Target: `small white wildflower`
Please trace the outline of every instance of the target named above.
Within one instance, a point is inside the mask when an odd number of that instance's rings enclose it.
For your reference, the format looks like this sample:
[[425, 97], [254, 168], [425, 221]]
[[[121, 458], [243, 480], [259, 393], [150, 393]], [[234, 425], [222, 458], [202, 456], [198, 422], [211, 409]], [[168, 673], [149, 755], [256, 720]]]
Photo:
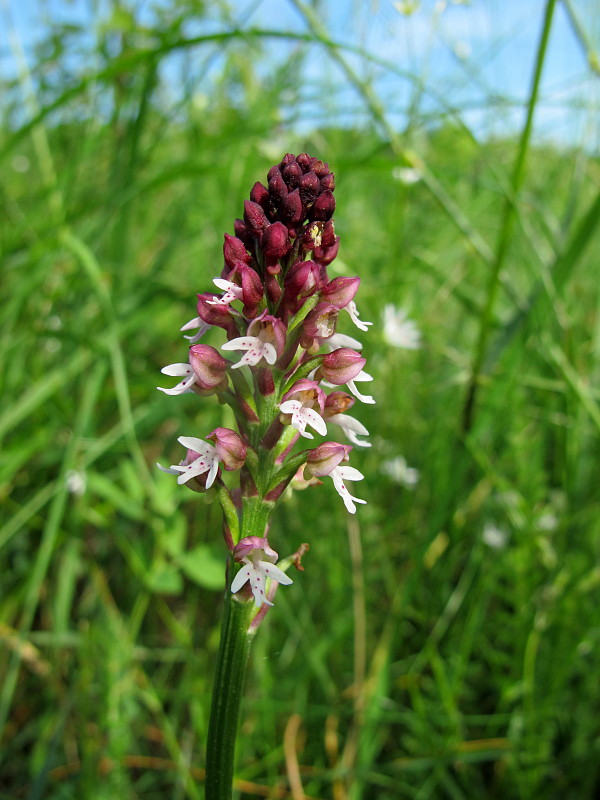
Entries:
[[414, 489], [418, 483], [420, 475], [418, 469], [408, 466], [406, 460], [403, 456], [398, 456], [394, 458], [386, 461], [381, 464], [381, 471], [388, 476], [395, 482], [409, 489]]
[[508, 541], [509, 535], [506, 531], [502, 529], [493, 523], [485, 523], [482, 535], [483, 540], [491, 549], [498, 550], [504, 549]]
[[82, 471], [72, 469], [67, 471], [65, 478], [67, 490], [71, 493], [77, 496], [81, 496], [85, 493], [87, 482], [86, 474]]
[[400, 348], [413, 350], [421, 348], [421, 334], [417, 326], [414, 321], [408, 319], [406, 311], [398, 308], [393, 305], [389, 304], [384, 307], [383, 320], [384, 338], [388, 344]]

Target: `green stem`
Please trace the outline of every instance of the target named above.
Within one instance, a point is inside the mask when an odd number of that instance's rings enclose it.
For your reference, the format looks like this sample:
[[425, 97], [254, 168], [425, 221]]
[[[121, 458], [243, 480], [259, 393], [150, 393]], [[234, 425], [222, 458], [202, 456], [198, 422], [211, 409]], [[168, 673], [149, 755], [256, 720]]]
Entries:
[[501, 273], [512, 239], [512, 235], [516, 217], [518, 199], [525, 175], [525, 163], [533, 127], [533, 120], [538, 98], [542, 72], [551, 30], [556, 0], [547, 0], [543, 26], [537, 53], [525, 124], [521, 133], [518, 152], [513, 172], [511, 186], [512, 192], [507, 196], [501, 225], [496, 253], [489, 279], [485, 304], [482, 313], [478, 340], [471, 370], [471, 375], [463, 408], [462, 430], [465, 435], [472, 429], [475, 415], [475, 404], [494, 318], [494, 310], [500, 286]]
[[239, 599], [226, 590], [224, 615], [212, 697], [207, 746], [205, 796], [206, 800], [231, 800], [234, 768], [235, 745], [238, 726], [240, 706], [252, 637], [249, 627], [254, 608], [253, 602]]

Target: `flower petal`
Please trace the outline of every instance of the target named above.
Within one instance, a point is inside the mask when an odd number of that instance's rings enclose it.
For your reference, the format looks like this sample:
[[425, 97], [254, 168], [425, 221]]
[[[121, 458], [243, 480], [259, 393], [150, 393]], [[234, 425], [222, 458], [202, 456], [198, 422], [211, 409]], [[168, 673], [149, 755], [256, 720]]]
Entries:
[[180, 376], [189, 375], [193, 373], [193, 369], [189, 363], [178, 363], [174, 364], [168, 365], [161, 369], [161, 373], [170, 376]]
[[209, 489], [213, 484], [218, 471], [219, 461], [215, 454], [215, 457], [211, 465], [207, 479], [206, 484], [206, 488]]
[[237, 337], [221, 345], [221, 349], [226, 351], [235, 350], [248, 350], [262, 344], [259, 338], [246, 336], [244, 337]]
[[231, 585], [231, 592], [234, 593], [238, 592], [251, 577], [251, 576], [254, 571], [254, 564], [247, 564], [241, 568], [234, 578]]
[[322, 435], [327, 435], [327, 430], [326, 424], [321, 415], [316, 410], [309, 408], [302, 408], [301, 414], [307, 423], [319, 433]]
[[216, 450], [214, 446], [204, 440], [194, 437], [180, 436], [177, 441], [188, 449], [203, 455], [214, 457]]
[[272, 563], [264, 561], [259, 561], [256, 566], [269, 578], [277, 582], [282, 585], [289, 585], [293, 583], [292, 579], [278, 567]]

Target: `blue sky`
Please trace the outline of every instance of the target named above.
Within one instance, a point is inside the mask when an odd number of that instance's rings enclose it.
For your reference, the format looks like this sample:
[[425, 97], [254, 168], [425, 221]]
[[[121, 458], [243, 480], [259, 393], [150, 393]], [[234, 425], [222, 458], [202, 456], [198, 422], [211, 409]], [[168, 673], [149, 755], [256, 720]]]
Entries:
[[[371, 82], [400, 128], [405, 123], [404, 110], [413, 101], [422, 114], [439, 114], [446, 107], [461, 108], [463, 118], [478, 136], [518, 129], [529, 90], [546, 1], [542, 0], [472, 0], [468, 3], [451, 0], [321, 0], [319, 16], [334, 40], [361, 47], [389, 64], [390, 70], [356, 57], [349, 57], [354, 68]], [[537, 136], [596, 147], [600, 79], [590, 71], [581, 42], [577, 39], [562, 2], [557, 5], [542, 84], [542, 101], [537, 110], [535, 131]], [[2, 0], [5, 21], [13, 25], [28, 54], [34, 43], [44, 37], [51, 22], [74, 22], [90, 27], [106, 16], [109, 0]], [[327, 111], [339, 122], [361, 119], [361, 102], [339, 69], [316, 51], [305, 67], [307, 86], [327, 86]], [[252, 25], [300, 32], [307, 28], [299, 12], [289, 0], [235, 0], [229, 4], [235, 18]], [[594, 52], [600, 51], [600, 0], [570, 0]], [[291, 44], [270, 40], [267, 46], [272, 63], [288, 58]], [[170, 0], [130, 0], [143, 19], [151, 16], [153, 5], [168, 6]], [[13, 70], [6, 39], [2, 34], [2, 70]], [[175, 59], [165, 65], [165, 75], [174, 79], [182, 62]], [[201, 23], [203, 32], [218, 28], [216, 21]], [[498, 104], [489, 98], [504, 98], [501, 113]], [[216, 59], [212, 70], [218, 72], [220, 60]], [[411, 79], [402, 78], [399, 73], [410, 73]], [[268, 71], [271, 67], [268, 61], [261, 68]]]

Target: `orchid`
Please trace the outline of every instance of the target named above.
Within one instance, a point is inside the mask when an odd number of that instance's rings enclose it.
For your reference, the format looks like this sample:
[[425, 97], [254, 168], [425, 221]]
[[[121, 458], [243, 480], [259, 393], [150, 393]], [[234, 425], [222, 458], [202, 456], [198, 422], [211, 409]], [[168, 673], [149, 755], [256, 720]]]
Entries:
[[192, 452], [192, 460], [182, 462], [178, 465], [171, 465], [171, 470], [179, 474], [177, 483], [182, 484], [186, 483], [191, 479], [208, 473], [206, 481], [206, 489], [210, 488], [213, 484], [217, 474], [219, 461], [215, 447], [207, 442], [194, 437], [179, 437], [178, 442]]
[[239, 571], [233, 579], [230, 589], [233, 594], [239, 592], [246, 583], [250, 581], [250, 587], [257, 607], [259, 608], [263, 605], [274, 606], [267, 596], [267, 581], [272, 580], [282, 585], [289, 585], [294, 582], [279, 568], [274, 564], [278, 559], [278, 554], [269, 546], [266, 538], [251, 536], [241, 540], [234, 550], [234, 557], [245, 565]]
[[[367, 361], [359, 341], [336, 330], [343, 310], [363, 333], [373, 324], [361, 319], [354, 299], [360, 285], [359, 276], [328, 277], [328, 267], [337, 256], [340, 244], [333, 222], [335, 180], [326, 163], [305, 154], [288, 154], [269, 170], [265, 184], [256, 181], [230, 234], [224, 235], [222, 272], [212, 281], [217, 290], [197, 292], [197, 315], [182, 326], [190, 345], [186, 361], [163, 367], [163, 374], [179, 379], [173, 388], [158, 387], [167, 395], [193, 394], [202, 397], [215, 394], [237, 428], [217, 427], [203, 438], [181, 435], [177, 441], [187, 450], [179, 464], [159, 468], [196, 492], [211, 492], [223, 510], [223, 538], [229, 555], [226, 623], [223, 628], [208, 735], [206, 786], [212, 798], [231, 797], [231, 769], [221, 770], [223, 763], [232, 764], [237, 706], [220, 700], [240, 695], [250, 634], [261, 624], [280, 585], [293, 584], [285, 570], [293, 565], [297, 570], [309, 543], [298, 543], [296, 552], [285, 558], [282, 568], [276, 565], [279, 556], [269, 543], [272, 510], [285, 492], [298, 487], [312, 491], [329, 475], [349, 514], [356, 513], [357, 505], [367, 501], [352, 495], [347, 483], [364, 479], [362, 473], [348, 464], [352, 445], [327, 440], [307, 450], [296, 447], [299, 441], [327, 435], [329, 422], [357, 447], [369, 447], [365, 425], [346, 413], [358, 399], [371, 405], [375, 398], [361, 394], [356, 385], [374, 380], [364, 369]], [[224, 337], [216, 347], [198, 342], [207, 330]], [[222, 353], [241, 353], [234, 362]], [[229, 713], [234, 719], [231, 725], [225, 719]]]
[[169, 376], [179, 377], [183, 377], [183, 380], [179, 382], [176, 386], [170, 389], [159, 387], [157, 389], [168, 395], [173, 396], [191, 392], [193, 386], [196, 382], [196, 376], [193, 369], [189, 363], [176, 363], [165, 367], [161, 369], [162, 373]]
[[409, 319], [406, 311], [388, 303], [384, 308], [383, 317], [383, 323], [384, 327], [383, 334], [386, 342], [394, 347], [413, 350], [421, 348], [421, 334], [417, 326], [413, 321]]
[[356, 512], [356, 508], [355, 503], [365, 504], [368, 501], [352, 496], [345, 485], [344, 481], [357, 481], [364, 478], [363, 474], [353, 467], [347, 466], [338, 466], [331, 471], [329, 475], [332, 479], [337, 492], [341, 496], [348, 511], [353, 514]]
[[235, 300], [239, 300], [242, 299], [243, 289], [236, 284], [226, 280], [217, 278], [212, 281], [219, 288], [226, 293], [220, 298], [216, 298], [213, 300], [207, 300], [208, 303], [214, 305], [228, 305]]

